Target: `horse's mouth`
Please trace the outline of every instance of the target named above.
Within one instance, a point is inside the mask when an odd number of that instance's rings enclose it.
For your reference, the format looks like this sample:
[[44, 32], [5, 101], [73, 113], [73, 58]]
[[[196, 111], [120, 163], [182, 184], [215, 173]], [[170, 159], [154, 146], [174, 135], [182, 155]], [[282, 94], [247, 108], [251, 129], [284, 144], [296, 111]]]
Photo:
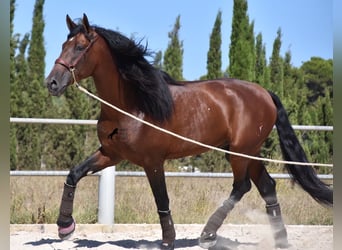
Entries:
[[49, 92], [52, 96], [56, 96], [58, 97], [62, 95], [65, 91], [68, 85], [64, 85], [59, 88], [57, 88], [52, 84], [48, 84], [47, 87]]

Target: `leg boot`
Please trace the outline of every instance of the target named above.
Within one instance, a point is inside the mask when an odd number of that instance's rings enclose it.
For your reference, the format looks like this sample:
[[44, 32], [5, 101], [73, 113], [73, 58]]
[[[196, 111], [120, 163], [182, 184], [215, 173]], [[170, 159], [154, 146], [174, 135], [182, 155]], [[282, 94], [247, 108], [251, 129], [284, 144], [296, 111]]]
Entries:
[[74, 186], [69, 185], [65, 183], [64, 185], [64, 189], [61, 202], [59, 216], [57, 221], [59, 236], [63, 240], [68, 238], [71, 236], [75, 229], [75, 224], [74, 220], [72, 216], [74, 195], [76, 187]]
[[224, 202], [210, 217], [202, 232], [200, 237], [199, 242], [200, 247], [207, 249], [215, 245], [217, 241], [217, 237], [216, 233], [218, 229], [222, 224], [224, 220], [227, 216], [230, 211], [234, 208], [234, 202], [230, 199], [228, 199], [224, 201]]
[[282, 218], [279, 203], [275, 203], [277, 204], [270, 205], [266, 205], [266, 210], [271, 226], [272, 229], [274, 233], [275, 245], [276, 248], [288, 248], [289, 244], [288, 244], [286, 228], [285, 227]]
[[160, 219], [160, 223], [162, 228], [162, 240], [161, 249], [166, 250], [173, 250], [174, 248], [174, 243], [176, 236], [174, 225], [171, 214], [171, 213], [170, 209], [169, 211], [158, 211]]

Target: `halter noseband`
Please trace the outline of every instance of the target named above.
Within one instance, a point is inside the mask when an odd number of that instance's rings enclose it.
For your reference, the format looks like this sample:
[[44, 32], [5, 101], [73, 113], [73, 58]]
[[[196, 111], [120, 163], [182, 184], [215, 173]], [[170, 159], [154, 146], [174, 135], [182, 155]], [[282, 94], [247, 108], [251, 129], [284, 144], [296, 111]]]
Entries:
[[71, 72], [73, 72], [74, 71], [76, 66], [79, 62], [81, 59], [87, 52], [95, 42], [97, 40], [98, 36], [96, 34], [95, 36], [90, 42], [86, 48], [80, 54], [73, 63], [69, 63], [65, 61], [65, 60], [61, 58], [57, 58], [55, 62], [55, 64], [59, 64], [63, 66], [69, 70]]

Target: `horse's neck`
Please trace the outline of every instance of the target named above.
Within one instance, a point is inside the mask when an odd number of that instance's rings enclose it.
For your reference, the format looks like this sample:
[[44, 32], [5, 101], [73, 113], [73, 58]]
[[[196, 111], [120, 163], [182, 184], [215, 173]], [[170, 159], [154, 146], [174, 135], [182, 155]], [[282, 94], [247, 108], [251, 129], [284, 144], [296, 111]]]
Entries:
[[[96, 72], [94, 73], [93, 77], [97, 92], [97, 95], [102, 99], [119, 108], [129, 112], [131, 108], [129, 101], [130, 99], [125, 92], [123, 86], [119, 86], [124, 83], [120, 83], [120, 78], [117, 69], [114, 64], [109, 63], [97, 68]], [[110, 117], [114, 118], [118, 116], [118, 112], [113, 109], [105, 104], [101, 103], [101, 116]]]

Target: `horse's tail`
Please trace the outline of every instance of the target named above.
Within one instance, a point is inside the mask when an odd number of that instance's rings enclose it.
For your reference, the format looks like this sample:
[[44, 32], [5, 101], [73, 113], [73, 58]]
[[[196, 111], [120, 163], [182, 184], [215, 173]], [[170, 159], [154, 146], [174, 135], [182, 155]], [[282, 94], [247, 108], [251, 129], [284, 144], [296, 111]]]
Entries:
[[[304, 162], [308, 162], [307, 158], [303, 149], [300, 144], [290, 123], [286, 112], [278, 96], [271, 92], [269, 92], [277, 108], [277, 115], [276, 126], [279, 138], [281, 150], [284, 158], [287, 161]], [[333, 205], [333, 191], [324, 183], [318, 178], [312, 166], [308, 165], [307, 166], [299, 165], [285, 164], [286, 168], [296, 183], [297, 183], [317, 201], [320, 203], [325, 204], [331, 206]]]

